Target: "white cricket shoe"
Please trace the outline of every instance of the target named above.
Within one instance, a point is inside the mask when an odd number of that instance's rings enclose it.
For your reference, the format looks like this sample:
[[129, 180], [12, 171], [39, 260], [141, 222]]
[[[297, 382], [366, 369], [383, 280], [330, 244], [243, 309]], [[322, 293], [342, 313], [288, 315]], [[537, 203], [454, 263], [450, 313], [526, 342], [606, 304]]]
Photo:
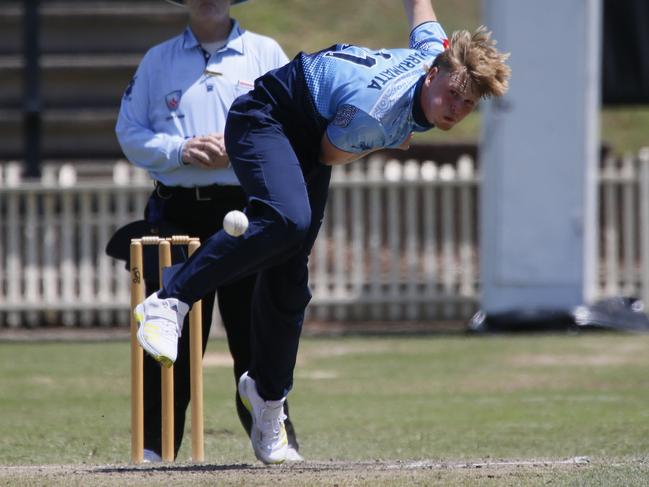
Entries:
[[137, 335], [138, 341], [144, 350], [156, 360], [166, 367], [171, 367], [177, 358], [177, 344], [180, 337], [184, 319], [189, 309], [187, 304], [174, 298], [159, 299], [155, 292], [134, 308], [134, 315], [139, 324]]
[[284, 424], [285, 415], [283, 409], [284, 399], [273, 401], [266, 401], [260, 397], [257, 391], [255, 382], [246, 372], [240, 378], [238, 386], [239, 392], [242, 402], [251, 414], [252, 418], [251, 439], [252, 446], [256, 457], [265, 464], [278, 464], [286, 461], [288, 446], [287, 436]]

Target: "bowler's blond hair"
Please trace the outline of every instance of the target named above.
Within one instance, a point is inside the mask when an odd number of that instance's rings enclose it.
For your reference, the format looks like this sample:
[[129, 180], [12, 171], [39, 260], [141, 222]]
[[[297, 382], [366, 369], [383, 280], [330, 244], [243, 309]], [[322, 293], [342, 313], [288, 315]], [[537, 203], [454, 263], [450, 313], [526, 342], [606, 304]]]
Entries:
[[433, 67], [443, 68], [452, 74], [458, 74], [467, 88], [473, 90], [482, 98], [504, 95], [508, 88], [508, 81], [511, 74], [511, 69], [505, 62], [509, 57], [509, 53], [501, 53], [495, 47], [496, 41], [491, 38], [491, 33], [484, 26], [480, 26], [473, 34], [465, 30], [456, 31], [452, 34], [449, 47], [445, 51], [438, 55], [434, 62]]

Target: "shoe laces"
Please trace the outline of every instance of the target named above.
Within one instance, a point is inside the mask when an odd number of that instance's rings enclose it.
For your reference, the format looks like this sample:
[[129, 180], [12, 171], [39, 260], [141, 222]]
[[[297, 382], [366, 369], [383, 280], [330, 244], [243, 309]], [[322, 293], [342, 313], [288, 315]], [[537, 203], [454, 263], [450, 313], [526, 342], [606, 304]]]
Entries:
[[283, 404], [278, 405], [280, 406], [272, 407], [267, 406], [262, 409], [261, 418], [260, 431], [263, 439], [266, 440], [270, 439], [275, 440], [280, 437], [283, 423], [286, 418], [283, 408]]

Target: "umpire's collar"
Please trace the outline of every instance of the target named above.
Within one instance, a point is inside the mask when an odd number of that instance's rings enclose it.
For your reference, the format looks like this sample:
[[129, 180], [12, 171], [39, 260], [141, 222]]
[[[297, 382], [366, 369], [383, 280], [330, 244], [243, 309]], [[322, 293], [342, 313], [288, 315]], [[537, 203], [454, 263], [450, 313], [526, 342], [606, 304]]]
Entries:
[[[236, 19], [232, 19], [232, 27], [224, 47], [219, 50], [231, 49], [240, 54], [244, 53], [243, 37], [244, 29], [242, 29]], [[189, 26], [187, 26], [184, 32], [183, 48], [188, 49], [192, 49], [200, 46], [199, 42], [196, 38]]]

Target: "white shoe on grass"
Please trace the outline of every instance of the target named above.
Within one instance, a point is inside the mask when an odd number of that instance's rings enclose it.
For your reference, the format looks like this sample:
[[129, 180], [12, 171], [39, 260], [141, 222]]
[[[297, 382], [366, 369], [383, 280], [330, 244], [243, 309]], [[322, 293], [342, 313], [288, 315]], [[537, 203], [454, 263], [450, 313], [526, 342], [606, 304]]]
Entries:
[[159, 299], [155, 292], [134, 308], [134, 315], [139, 324], [137, 335], [138, 341], [144, 350], [156, 360], [166, 367], [171, 367], [177, 358], [177, 344], [180, 337], [184, 319], [189, 309], [188, 305], [174, 298]]
[[252, 418], [251, 439], [252, 446], [256, 457], [265, 464], [277, 464], [282, 463], [286, 460], [288, 447], [287, 435], [284, 425], [285, 416], [283, 408], [284, 399], [273, 401], [266, 401], [258, 394], [255, 382], [246, 372], [240, 378], [238, 386], [239, 392], [242, 402], [251, 414]]

